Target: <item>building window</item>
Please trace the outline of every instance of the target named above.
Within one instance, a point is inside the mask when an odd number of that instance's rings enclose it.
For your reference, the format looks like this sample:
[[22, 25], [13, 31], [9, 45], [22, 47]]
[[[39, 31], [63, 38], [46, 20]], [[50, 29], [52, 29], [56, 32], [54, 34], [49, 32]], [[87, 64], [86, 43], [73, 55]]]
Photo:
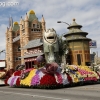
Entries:
[[41, 25], [37, 24], [37, 28], [40, 28], [40, 26]]
[[30, 30], [33, 31], [33, 29]]
[[17, 33], [17, 36], [19, 36], [19, 33]]
[[21, 60], [21, 58], [17, 57], [15, 57], [15, 61]]
[[22, 59], [18, 57], [18, 60], [20, 60]]
[[24, 25], [22, 25], [22, 30], [24, 27]]
[[36, 31], [36, 29], [33, 30]]
[[22, 32], [25, 33], [25, 29], [23, 29]]
[[35, 24], [33, 24], [34, 29], [35, 28]]
[[15, 57], [15, 60], [18, 60], [18, 57]]
[[9, 41], [9, 37], [7, 40]]
[[22, 51], [20, 49], [20, 46], [18, 46], [18, 51]]

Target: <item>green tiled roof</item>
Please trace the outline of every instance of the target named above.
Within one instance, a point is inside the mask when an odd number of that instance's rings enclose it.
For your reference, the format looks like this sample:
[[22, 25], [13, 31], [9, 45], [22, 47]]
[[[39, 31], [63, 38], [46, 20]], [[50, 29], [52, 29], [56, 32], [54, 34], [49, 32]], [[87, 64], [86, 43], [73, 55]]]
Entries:
[[43, 43], [42, 39], [37, 39], [29, 41], [27, 45], [20, 49], [27, 49], [40, 46], [44, 44]]
[[14, 30], [15, 32], [20, 29], [19, 24], [14, 24], [13, 28], [13, 32]]
[[29, 21], [38, 20], [38, 19], [35, 14], [29, 14]]

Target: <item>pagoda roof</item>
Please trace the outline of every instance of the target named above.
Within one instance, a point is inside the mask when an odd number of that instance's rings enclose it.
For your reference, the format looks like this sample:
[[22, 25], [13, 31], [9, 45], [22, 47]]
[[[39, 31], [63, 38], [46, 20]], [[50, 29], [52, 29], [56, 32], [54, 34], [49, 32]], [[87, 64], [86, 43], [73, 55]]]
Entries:
[[75, 34], [83, 35], [87, 35], [89, 33], [85, 32], [81, 31], [82, 32], [78, 31], [80, 32], [76, 31], [78, 32], [73, 31], [69, 31], [69, 32], [64, 34], [63, 36], [65, 37], [71, 35], [77, 35]]
[[80, 37], [76, 38], [77, 37], [73, 37], [66, 40], [69, 41], [73, 41], [80, 40], [84, 40], [91, 41], [91, 39], [89, 38], [84, 37]]
[[76, 20], [74, 18], [72, 24], [67, 28], [69, 29], [73, 27], [77, 27], [81, 28], [83, 26], [78, 24], [74, 21]]

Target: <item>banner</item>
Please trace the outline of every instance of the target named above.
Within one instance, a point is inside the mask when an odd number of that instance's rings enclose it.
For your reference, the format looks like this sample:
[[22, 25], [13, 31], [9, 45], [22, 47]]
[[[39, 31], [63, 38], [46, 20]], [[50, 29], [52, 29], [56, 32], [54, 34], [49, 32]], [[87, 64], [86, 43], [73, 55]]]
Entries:
[[89, 42], [90, 49], [91, 48], [97, 48], [97, 44], [95, 40], [93, 40]]

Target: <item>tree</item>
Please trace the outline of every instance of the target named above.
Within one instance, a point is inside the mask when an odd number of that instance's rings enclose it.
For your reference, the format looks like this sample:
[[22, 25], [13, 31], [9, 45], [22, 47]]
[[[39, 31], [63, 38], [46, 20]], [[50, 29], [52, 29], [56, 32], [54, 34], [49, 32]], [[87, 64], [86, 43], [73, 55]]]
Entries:
[[68, 45], [67, 41], [63, 36], [59, 36], [59, 55], [61, 62], [62, 63], [66, 64], [66, 55], [68, 52]]

